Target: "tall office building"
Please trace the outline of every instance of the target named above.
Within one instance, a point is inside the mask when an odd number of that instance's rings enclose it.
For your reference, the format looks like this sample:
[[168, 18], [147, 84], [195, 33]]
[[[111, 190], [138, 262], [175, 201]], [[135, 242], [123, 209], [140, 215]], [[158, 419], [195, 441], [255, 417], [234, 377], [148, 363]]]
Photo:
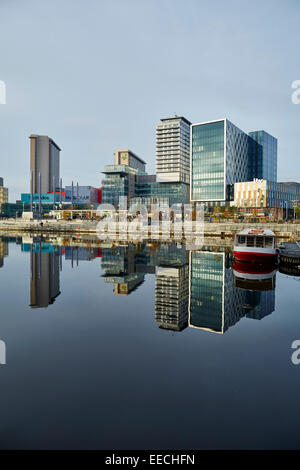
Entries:
[[0, 181], [0, 210], [2, 205], [3, 204], [8, 202], [8, 188], [6, 188], [3, 186], [4, 182], [3, 183], [3, 179], [1, 176]]
[[53, 186], [55, 186], [55, 190], [59, 189], [60, 169], [60, 149], [56, 143], [52, 139], [47, 136], [37, 135], [32, 134], [30, 137], [30, 168], [33, 173], [33, 193], [39, 193], [39, 172], [41, 175], [41, 193], [53, 192]]
[[156, 128], [156, 170], [157, 176], [161, 181], [190, 183], [190, 128], [191, 124], [186, 118], [176, 116], [171, 118], [161, 119], [161, 121]]
[[249, 170], [250, 168], [249, 181], [250, 181], [254, 178], [264, 179], [270, 181], [277, 182], [277, 139], [266, 132], [262, 130], [263, 131], [256, 131], [248, 133], [250, 137], [249, 143], [250, 149]]
[[227, 119], [218, 120], [192, 125], [191, 136], [192, 141], [191, 152], [191, 201], [207, 202], [224, 205], [226, 201], [233, 200], [234, 192], [233, 184], [238, 181], [247, 181], [248, 173], [249, 144], [248, 142], [249, 136], [242, 131]]

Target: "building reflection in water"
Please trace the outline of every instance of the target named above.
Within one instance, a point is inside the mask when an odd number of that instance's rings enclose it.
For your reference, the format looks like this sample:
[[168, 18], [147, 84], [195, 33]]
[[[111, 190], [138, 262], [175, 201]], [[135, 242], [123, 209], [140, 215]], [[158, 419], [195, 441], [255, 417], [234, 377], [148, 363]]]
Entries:
[[159, 327], [170, 330], [181, 331], [187, 327], [188, 323], [188, 293], [189, 289], [188, 280], [188, 265], [178, 267], [157, 267], [155, 275], [155, 320]]
[[244, 272], [240, 275], [234, 271], [232, 264], [232, 256], [224, 251], [213, 252], [209, 251], [196, 251], [188, 253], [183, 245], [173, 243], [162, 245], [149, 244], [136, 247], [133, 245], [103, 248], [102, 267], [105, 272], [104, 277], [106, 282], [114, 283], [114, 294], [119, 295], [128, 295], [139, 287], [145, 281], [145, 274], [155, 274], [155, 320], [160, 328], [176, 331], [181, 331], [188, 326], [217, 333], [224, 333], [243, 317], [255, 319], [261, 319], [275, 310], [275, 285], [276, 271], [273, 266], [271, 275], [267, 273], [266, 280], [262, 274], [250, 273], [251, 281]]
[[0, 239], [0, 268], [3, 267], [4, 263], [4, 259], [7, 255], [8, 257], [8, 241], [4, 240], [5, 239]]
[[30, 269], [31, 273], [30, 290], [30, 308], [44, 308], [53, 303], [60, 293], [60, 279], [61, 257], [61, 248], [56, 246], [39, 243], [35, 243], [30, 246]]
[[[113, 284], [113, 293], [118, 296], [127, 296], [144, 284], [146, 275], [155, 275], [155, 323], [162, 329], [174, 331], [183, 331], [187, 326], [216, 333], [223, 334], [243, 317], [251, 319], [261, 319], [273, 312], [275, 308], [275, 293], [276, 271], [275, 266], [263, 267], [246, 263], [233, 262], [228, 248], [217, 248], [221, 251], [210, 251], [211, 247], [204, 247], [202, 251], [187, 251], [184, 244], [176, 242], [162, 244], [157, 242], [136, 245], [132, 244], [127, 245], [94, 247], [83, 245], [73, 246], [74, 240], [69, 240], [70, 246], [61, 246], [48, 243], [41, 237], [23, 238], [20, 249], [30, 253], [30, 307], [35, 308], [45, 308], [52, 304], [60, 293], [60, 272], [62, 268], [62, 256], [74, 266], [83, 261], [90, 261], [101, 257], [104, 281]], [[0, 243], [0, 263], [8, 252], [8, 240], [2, 239]]]
[[[275, 278], [276, 274], [273, 266], [272, 269], [272, 282], [259, 279], [259, 275], [252, 274], [251, 290], [249, 290], [249, 280], [248, 282], [248, 288], [245, 288], [244, 279], [245, 273], [241, 274], [241, 278], [236, 278], [234, 270], [232, 268], [232, 262], [228, 254], [217, 252], [192, 252], [190, 255], [190, 285], [189, 308], [189, 326], [217, 333], [224, 333], [231, 327], [237, 323], [242, 317], [246, 317], [256, 319], [260, 319], [274, 311], [275, 307]], [[249, 269], [249, 265], [245, 269]]]

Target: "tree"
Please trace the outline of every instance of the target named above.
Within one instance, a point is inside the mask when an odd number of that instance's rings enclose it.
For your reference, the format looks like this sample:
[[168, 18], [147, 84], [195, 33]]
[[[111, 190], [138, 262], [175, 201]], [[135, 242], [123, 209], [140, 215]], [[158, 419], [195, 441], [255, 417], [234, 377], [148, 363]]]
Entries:
[[300, 207], [297, 205], [295, 208], [295, 216], [297, 217], [295, 217], [297, 220], [299, 213], [300, 215]]

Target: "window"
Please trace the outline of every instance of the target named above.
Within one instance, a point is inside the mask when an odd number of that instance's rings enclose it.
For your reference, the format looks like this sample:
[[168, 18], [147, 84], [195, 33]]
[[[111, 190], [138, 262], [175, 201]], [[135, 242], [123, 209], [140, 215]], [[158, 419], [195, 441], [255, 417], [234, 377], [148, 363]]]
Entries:
[[254, 247], [254, 237], [252, 236], [248, 236], [247, 239], [247, 247]]

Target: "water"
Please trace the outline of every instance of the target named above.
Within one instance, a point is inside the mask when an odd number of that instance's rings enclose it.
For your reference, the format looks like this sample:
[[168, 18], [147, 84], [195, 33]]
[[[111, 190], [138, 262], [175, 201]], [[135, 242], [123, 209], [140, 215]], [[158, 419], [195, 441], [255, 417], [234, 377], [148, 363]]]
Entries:
[[188, 252], [183, 245], [143, 245], [123, 247], [91, 246], [78, 240], [58, 239], [54, 243], [38, 238], [2, 238], [0, 245], [1, 322], [0, 327], [1, 353], [0, 378], [1, 396], [0, 449], [223, 449], [276, 449], [299, 448], [298, 424], [300, 407], [299, 394], [300, 367], [292, 363], [292, 341], [300, 339], [299, 278], [276, 271], [263, 281], [244, 281], [235, 277], [230, 249], [215, 246], [204, 248], [211, 251]]

